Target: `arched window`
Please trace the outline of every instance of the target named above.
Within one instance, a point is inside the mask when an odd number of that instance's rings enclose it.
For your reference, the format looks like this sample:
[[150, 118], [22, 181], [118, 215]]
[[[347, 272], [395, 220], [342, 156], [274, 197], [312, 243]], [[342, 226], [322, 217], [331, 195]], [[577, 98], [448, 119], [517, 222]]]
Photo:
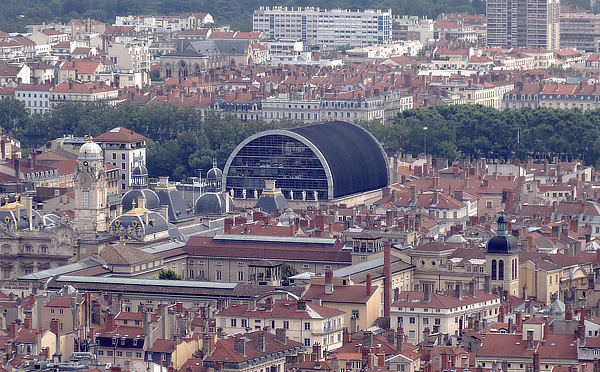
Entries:
[[492, 259], [491, 275], [491, 279], [493, 280], [497, 280], [497, 269], [496, 265], [497, 265], [495, 258], [493, 261]]
[[499, 260], [498, 263], [498, 280], [502, 281], [503, 279], [504, 281], [504, 264], [503, 260]]
[[514, 259], [511, 260], [512, 264], [512, 275], [511, 279], [514, 280], [516, 279], [516, 260]]

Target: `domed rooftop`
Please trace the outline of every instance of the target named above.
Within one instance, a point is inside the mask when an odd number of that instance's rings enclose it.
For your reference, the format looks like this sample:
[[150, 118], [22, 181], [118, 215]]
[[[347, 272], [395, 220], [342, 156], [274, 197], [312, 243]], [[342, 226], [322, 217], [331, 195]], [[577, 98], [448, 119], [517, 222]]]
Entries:
[[79, 152], [78, 159], [83, 160], [103, 160], [103, 152], [100, 146], [96, 143], [92, 141], [90, 136], [89, 141], [81, 146]]
[[219, 168], [215, 167], [214, 167], [208, 171], [206, 176], [207, 178], [207, 180], [221, 180], [222, 178], [223, 173]]
[[207, 192], [202, 195], [197, 199], [195, 203], [194, 210], [195, 214], [200, 215], [223, 215], [234, 211], [234, 204], [233, 200], [229, 194], [218, 193], [214, 192]]
[[159, 213], [153, 212], [147, 212], [147, 218], [140, 214], [131, 212], [127, 212], [119, 216], [112, 221], [109, 226], [109, 230], [115, 232], [132, 229], [139, 232], [140, 236], [146, 236], [151, 234], [155, 234], [168, 231], [168, 223]]
[[142, 164], [138, 164], [137, 166], [133, 168], [132, 173], [133, 176], [148, 176], [148, 172], [147, 168], [143, 165]]
[[493, 237], [488, 241], [486, 251], [488, 253], [511, 254], [519, 252], [520, 248], [517, 239], [513, 235], [509, 235], [507, 231], [507, 222], [505, 217], [502, 213], [498, 218], [497, 223], [497, 235]]
[[145, 207], [150, 210], [156, 210], [160, 209], [160, 201], [158, 196], [153, 190], [147, 189], [131, 189], [123, 195], [121, 200], [122, 208], [123, 213], [130, 211], [133, 207], [133, 202], [138, 203], [138, 198], [143, 197], [145, 198]]

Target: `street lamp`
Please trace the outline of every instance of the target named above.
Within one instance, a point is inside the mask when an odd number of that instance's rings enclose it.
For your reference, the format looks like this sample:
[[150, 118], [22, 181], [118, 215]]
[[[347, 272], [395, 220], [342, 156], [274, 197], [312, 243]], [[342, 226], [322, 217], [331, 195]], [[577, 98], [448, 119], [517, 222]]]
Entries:
[[426, 142], [427, 137], [426, 136], [428, 128], [429, 127], [425, 126], [423, 127], [424, 133], [424, 153], [426, 156], [427, 150], [427, 140]]

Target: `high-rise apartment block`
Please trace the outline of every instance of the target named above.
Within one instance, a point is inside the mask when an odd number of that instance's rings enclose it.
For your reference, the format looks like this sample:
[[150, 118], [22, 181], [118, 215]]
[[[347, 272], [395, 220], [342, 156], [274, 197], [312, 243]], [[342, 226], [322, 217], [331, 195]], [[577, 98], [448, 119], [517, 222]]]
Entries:
[[600, 48], [600, 15], [591, 13], [578, 6], [568, 5], [562, 5], [560, 15], [560, 40], [561, 48], [570, 48], [590, 52], [597, 52]]
[[508, 47], [537, 48], [551, 50], [560, 49], [560, 0], [487, 0], [486, 14], [487, 20], [487, 43], [489, 47]]
[[352, 47], [386, 43], [392, 41], [392, 10], [385, 11], [379, 10], [351, 10], [331, 9], [327, 10], [316, 7], [298, 8], [276, 7], [261, 7], [253, 14], [253, 31], [265, 33], [270, 40], [289, 39], [300, 40], [308, 44], [313, 44], [328, 48], [348, 45]]

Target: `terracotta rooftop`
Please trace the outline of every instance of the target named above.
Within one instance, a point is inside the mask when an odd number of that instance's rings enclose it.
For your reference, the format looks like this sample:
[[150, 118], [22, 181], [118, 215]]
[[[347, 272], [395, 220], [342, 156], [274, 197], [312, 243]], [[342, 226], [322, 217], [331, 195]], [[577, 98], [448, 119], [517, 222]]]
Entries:
[[425, 303], [425, 296], [424, 292], [416, 291], [402, 291], [399, 295], [398, 301], [394, 302], [391, 306], [396, 307], [410, 307], [429, 308], [450, 309], [478, 303], [497, 300], [499, 304], [499, 297], [488, 293], [484, 291], [476, 291], [474, 297], [464, 292], [462, 298], [440, 294], [435, 292], [431, 293], [431, 300]]
[[147, 140], [146, 137], [131, 130], [123, 127], [116, 127], [94, 138], [94, 141], [99, 142], [118, 142], [122, 143], [139, 142]]
[[370, 295], [367, 295], [366, 289], [366, 285], [338, 286], [334, 286], [333, 294], [325, 294], [325, 285], [321, 284], [311, 284], [302, 296], [307, 300], [320, 299], [324, 302], [353, 303], [364, 304], [373, 296], [378, 287], [373, 285]]
[[239, 305], [233, 304], [224, 309], [220, 310], [216, 316], [230, 316], [253, 317], [276, 318], [312, 319], [323, 319], [345, 314], [342, 311], [313, 304], [306, 302], [304, 310], [297, 310], [297, 301], [274, 300], [271, 310], [266, 310], [266, 305], [262, 304], [257, 305], [255, 310], [249, 310], [247, 305]]
[[[275, 335], [265, 331], [255, 331], [218, 340], [212, 353], [204, 359], [204, 362], [220, 362], [239, 363], [257, 358], [263, 357], [290, 349], [301, 347], [301, 343], [287, 339], [285, 344], [276, 340]], [[235, 340], [245, 341], [244, 348], [246, 353], [242, 354], [235, 351], [234, 344]], [[265, 351], [258, 349], [258, 341], [259, 335], [265, 336]]]

